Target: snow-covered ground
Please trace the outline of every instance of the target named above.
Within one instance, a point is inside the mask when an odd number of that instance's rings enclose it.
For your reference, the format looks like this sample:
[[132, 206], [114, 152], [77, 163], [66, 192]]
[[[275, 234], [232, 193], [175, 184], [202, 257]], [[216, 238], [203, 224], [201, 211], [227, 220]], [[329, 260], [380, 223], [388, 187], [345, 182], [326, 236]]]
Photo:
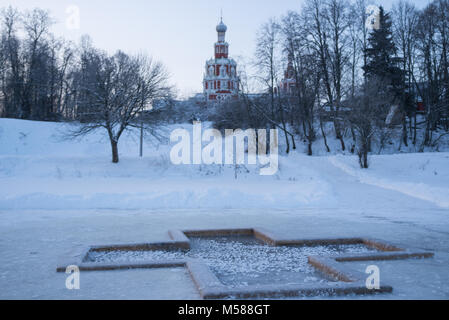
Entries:
[[[192, 208], [291, 207], [333, 202], [328, 196], [331, 187], [311, 168], [294, 165], [297, 161], [293, 158], [280, 164], [282, 170], [275, 176], [260, 177], [258, 166], [243, 166], [239, 168], [235, 179], [235, 168], [231, 166], [182, 165], [178, 166], [172, 164], [169, 156], [172, 145], [149, 140], [144, 151], [145, 157], [141, 159], [137, 156], [139, 148], [137, 137], [130, 135], [122, 137], [119, 148], [121, 159], [120, 164], [112, 164], [108, 140], [99, 132], [79, 141], [62, 140], [63, 132], [69, 129], [61, 124], [19, 121], [15, 120], [0, 120], [0, 177], [8, 187], [0, 191], [0, 208], [15, 209], [66, 209], [70, 208], [79, 209], [113, 208], [118, 209], [161, 208]], [[170, 130], [180, 126], [174, 126], [166, 131], [169, 138]]]
[[346, 173], [356, 178], [362, 183], [368, 184], [391, 190], [397, 191], [413, 197], [429, 201], [443, 208], [449, 208], [449, 153], [425, 153], [420, 154], [406, 154], [375, 156], [372, 160], [372, 164], [369, 170], [361, 170], [354, 158], [350, 158], [342, 156], [329, 158], [331, 163], [342, 170]]
[[[65, 288], [65, 275], [55, 273], [58, 257], [78, 246], [167, 240], [167, 229], [243, 227], [264, 227], [294, 238], [323, 237], [372, 236], [400, 245], [435, 251], [434, 259], [381, 262], [381, 279], [395, 288], [393, 294], [379, 296], [375, 298], [449, 298], [449, 153], [429, 153], [371, 156], [371, 169], [363, 171], [358, 168], [357, 159], [351, 156], [308, 157], [298, 153], [280, 157], [278, 174], [271, 176], [260, 176], [257, 167], [248, 166], [239, 168], [236, 180], [234, 167], [208, 166], [173, 166], [169, 159], [170, 144], [147, 141], [143, 159], [138, 158], [138, 138], [126, 135], [120, 143], [121, 162], [116, 166], [111, 163], [107, 138], [98, 133], [79, 141], [62, 140], [61, 135], [67, 128], [61, 124], [0, 119], [0, 289], [0, 298], [116, 298], [197, 299], [198, 295], [186, 271], [179, 269], [82, 273], [80, 291], [70, 291]], [[364, 264], [353, 264], [363, 270]]]

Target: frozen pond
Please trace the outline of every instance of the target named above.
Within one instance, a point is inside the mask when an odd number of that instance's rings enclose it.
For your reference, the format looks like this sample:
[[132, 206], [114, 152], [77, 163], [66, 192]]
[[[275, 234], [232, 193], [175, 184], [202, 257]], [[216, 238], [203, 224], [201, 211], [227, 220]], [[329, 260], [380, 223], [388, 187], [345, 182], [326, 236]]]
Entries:
[[[436, 254], [433, 259], [414, 260], [349, 262], [341, 264], [364, 273], [368, 265], [378, 265], [381, 273], [381, 284], [393, 286], [393, 293], [380, 295], [337, 297], [343, 299], [449, 299], [447, 267], [449, 263], [449, 224], [446, 211], [428, 208], [422, 205], [419, 211], [421, 221], [415, 218], [412, 208], [389, 210], [368, 210], [364, 211], [343, 209], [297, 210], [268, 210], [263, 212], [263, 217], [259, 210], [220, 210], [170, 211], [166, 210], [148, 211], [69, 211], [0, 211], [0, 250], [2, 254], [0, 258], [0, 297], [6, 299], [201, 299], [187, 270], [179, 268], [81, 272], [81, 290], [69, 290], [64, 286], [68, 275], [54, 271], [59, 257], [76, 248], [82, 249], [87, 245], [101, 245], [169, 241], [167, 232], [170, 228], [203, 229], [216, 227], [225, 228], [247, 228], [253, 226], [276, 230], [289, 238], [339, 238], [364, 236], [384, 240], [399, 246], [430, 250]], [[255, 268], [250, 257], [256, 258], [262, 256], [259, 267], [268, 259], [274, 269], [278, 262], [274, 253], [267, 258], [262, 254], [270, 253], [271, 247], [256, 246], [246, 252], [244, 260], [238, 258], [240, 243], [221, 245], [220, 251], [208, 249], [209, 258], [216, 256], [220, 260], [208, 262], [222, 282], [229, 284], [288, 282], [317, 284], [317, 281], [328, 281], [317, 275], [305, 272], [290, 272], [291, 269], [301, 265], [301, 257], [288, 258], [287, 262], [267, 279], [262, 276], [269, 269], [261, 270], [258, 277], [252, 277], [251, 271]], [[232, 267], [243, 272], [238, 274], [218, 273], [224, 262], [233, 259], [240, 260]], [[318, 253], [319, 247], [303, 247], [304, 253], [325, 254], [330, 252]], [[216, 241], [207, 243], [210, 249], [220, 239], [203, 239]], [[227, 245], [234, 249], [222, 254]], [[291, 253], [302, 248], [286, 248]], [[129, 260], [122, 252], [119, 259]], [[139, 255], [133, 259], [148, 259]], [[156, 254], [153, 252], [146, 252], [142, 254]], [[413, 209], [419, 206], [414, 202]], [[224, 267], [232, 265], [228, 262]], [[394, 200], [401, 196], [395, 195]]]
[[91, 252], [88, 257], [89, 262], [113, 263], [138, 262], [145, 261], [178, 260], [189, 258], [203, 260], [224, 284], [233, 286], [259, 284], [283, 283], [324, 282], [331, 281], [322, 277], [308, 262], [307, 257], [314, 255], [324, 256], [345, 253], [363, 253], [376, 251], [363, 245], [340, 245], [292, 247], [283, 246], [275, 247], [267, 245], [251, 237], [216, 237], [212, 238], [191, 238], [191, 251], [127, 251]]

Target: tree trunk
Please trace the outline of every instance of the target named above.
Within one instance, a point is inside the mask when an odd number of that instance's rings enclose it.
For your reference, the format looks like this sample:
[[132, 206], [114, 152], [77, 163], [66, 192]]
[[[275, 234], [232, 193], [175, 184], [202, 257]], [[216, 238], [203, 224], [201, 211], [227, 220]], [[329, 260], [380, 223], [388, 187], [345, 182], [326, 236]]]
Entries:
[[363, 167], [364, 169], [368, 169], [369, 165], [368, 164], [368, 154], [369, 153], [365, 152], [363, 154]]
[[402, 140], [405, 146], [408, 147], [408, 141], [407, 126], [406, 117], [407, 116], [403, 115], [402, 124]]
[[308, 156], [312, 156], [313, 155], [312, 144], [312, 143], [309, 139], [308, 146]]
[[112, 154], [112, 162], [115, 163], [119, 163], [118, 145], [118, 142], [113, 140], [111, 140]]
[[417, 146], [416, 145], [417, 135], [417, 114], [415, 111], [414, 115], [414, 119], [413, 134], [413, 145]]
[[368, 156], [367, 147], [365, 144], [362, 149], [363, 150], [360, 150], [358, 154], [359, 158], [359, 162], [362, 169], [368, 169], [369, 166], [368, 161]]
[[288, 135], [287, 131], [286, 133], [285, 125], [283, 127], [284, 129], [284, 133], [286, 141], [286, 153], [289, 154], [290, 152], [290, 145]]
[[357, 140], [353, 125], [351, 123], [350, 127], [353, 141], [353, 144], [352, 144], [350, 152], [353, 154], [355, 153], [356, 143], [357, 145]]
[[331, 151], [328, 145], [327, 141], [327, 137], [324, 129], [322, 120], [321, 115], [319, 119], [320, 125], [320, 127], [324, 142], [326, 149], [327, 152], [329, 153]]
[[297, 149], [295, 139], [293, 135], [294, 134], [290, 135], [291, 137], [293, 148], [293, 150], [296, 150]]
[[342, 151], [345, 151], [346, 149], [344, 140], [343, 136], [341, 132], [341, 128], [339, 123], [338, 120], [335, 119], [334, 121], [334, 125], [336, 133], [336, 137], [339, 141], [340, 140]]

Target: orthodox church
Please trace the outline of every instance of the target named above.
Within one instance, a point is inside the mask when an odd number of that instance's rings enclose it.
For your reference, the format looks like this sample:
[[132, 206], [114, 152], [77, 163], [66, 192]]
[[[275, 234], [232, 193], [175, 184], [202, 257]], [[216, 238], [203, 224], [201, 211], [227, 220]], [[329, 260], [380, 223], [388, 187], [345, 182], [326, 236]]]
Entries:
[[[294, 71], [292, 54], [291, 56], [289, 53], [288, 58], [288, 63], [287, 68], [284, 74], [284, 78], [281, 81], [279, 85], [279, 91], [281, 95], [291, 95], [296, 87], [295, 71]], [[277, 90], [274, 91], [277, 93]]]
[[214, 44], [215, 52], [214, 57], [206, 62], [205, 74], [203, 84], [203, 92], [207, 102], [211, 103], [224, 101], [228, 99], [238, 99], [239, 93], [239, 78], [237, 74], [237, 65], [235, 61], [229, 57], [229, 45], [225, 40], [225, 38], [227, 27], [222, 21], [217, 25], [216, 30], [218, 34], [218, 41]]

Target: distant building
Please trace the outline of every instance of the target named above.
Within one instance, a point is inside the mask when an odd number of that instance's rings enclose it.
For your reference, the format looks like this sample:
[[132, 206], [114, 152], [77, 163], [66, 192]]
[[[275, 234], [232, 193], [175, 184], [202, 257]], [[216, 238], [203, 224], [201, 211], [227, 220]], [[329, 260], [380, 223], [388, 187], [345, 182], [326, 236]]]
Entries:
[[420, 114], [422, 114], [426, 113], [427, 108], [425, 104], [424, 100], [421, 94], [426, 95], [429, 89], [429, 85], [425, 82], [419, 82], [415, 85], [417, 86], [411, 86], [413, 87], [409, 91], [413, 98], [416, 103], [416, 112]]
[[240, 81], [237, 72], [237, 65], [235, 61], [228, 56], [229, 48], [229, 44], [225, 40], [225, 35], [228, 27], [222, 21], [218, 24], [216, 28], [218, 35], [218, 41], [215, 45], [215, 54], [214, 58], [207, 61], [206, 66], [203, 84], [203, 92], [207, 102], [220, 102], [229, 99], [238, 99]]
[[285, 69], [284, 77], [279, 84], [279, 88], [276, 90], [276, 94], [278, 90], [281, 95], [289, 95], [293, 94], [296, 87], [296, 82], [295, 71], [293, 65], [293, 58], [289, 53], [288, 59], [288, 63], [286, 71]]

